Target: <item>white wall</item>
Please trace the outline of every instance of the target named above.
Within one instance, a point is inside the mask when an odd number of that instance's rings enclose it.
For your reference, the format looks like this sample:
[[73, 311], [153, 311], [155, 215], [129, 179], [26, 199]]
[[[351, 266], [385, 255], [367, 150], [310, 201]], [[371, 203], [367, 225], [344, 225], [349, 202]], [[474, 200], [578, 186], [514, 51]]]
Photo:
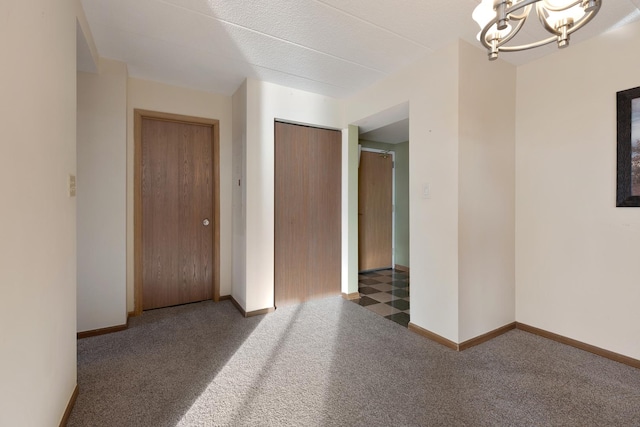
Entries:
[[140, 109], [214, 119], [219, 120], [220, 132], [220, 296], [231, 295], [232, 249], [232, 215], [232, 146], [231, 142], [232, 128], [232, 101], [231, 97], [188, 89], [144, 80], [130, 78], [128, 82], [127, 103], [127, 294], [127, 309], [132, 312], [134, 308], [133, 281], [133, 177], [134, 166], [133, 162], [134, 146], [134, 109]]
[[246, 230], [247, 226], [246, 219], [246, 168], [247, 124], [247, 82], [245, 81], [234, 94], [232, 99], [233, 105], [233, 156], [232, 163], [233, 173], [232, 189], [233, 238], [233, 265], [232, 296], [242, 307], [246, 307]]
[[[410, 175], [409, 186], [410, 208], [411, 321], [415, 324], [458, 343], [458, 82], [459, 68], [458, 47], [456, 43], [429, 56], [404, 70], [369, 88], [346, 101], [345, 106], [346, 123], [353, 123], [379, 112], [409, 101], [410, 105], [410, 156], [409, 163]], [[431, 199], [422, 199], [423, 186], [430, 184]]]
[[77, 22], [76, 31], [76, 70], [79, 71], [95, 73], [99, 71], [99, 66], [100, 58], [94, 41], [93, 36], [82, 5], [81, 0], [75, 0], [76, 4], [76, 18]]
[[76, 199], [68, 197], [68, 175], [76, 172], [76, 71], [75, 67], [76, 3], [72, 0], [32, 0], [28, 1], [5, 1], [0, 4], [0, 51], [3, 55], [0, 70], [0, 192], [0, 325], [0, 426], [54, 426], [59, 424], [76, 384]]
[[126, 294], [126, 113], [127, 68], [125, 63], [100, 59], [99, 74], [79, 72], [77, 78], [77, 245], [78, 252], [77, 267], [77, 326], [79, 332], [126, 324], [127, 317]]
[[329, 128], [342, 129], [342, 112], [340, 102], [335, 99], [259, 81], [248, 79], [247, 84], [246, 183], [246, 204], [244, 208], [246, 213], [246, 304], [244, 308], [248, 312], [274, 307], [274, 121], [277, 119]]
[[462, 342], [515, 321], [515, 129], [516, 67], [500, 60], [494, 62], [488, 61], [485, 51], [462, 41], [459, 45], [460, 49], [459, 106], [459, 280], [459, 341]]
[[640, 85], [640, 23], [634, 23], [518, 68], [517, 84], [516, 209], [516, 316], [518, 321], [635, 358], [640, 360], [640, 324], [638, 267], [640, 256], [640, 208], [616, 208], [616, 92]]
[[[353, 123], [407, 101], [410, 105], [409, 184], [410, 212], [411, 322], [457, 343], [464, 341], [515, 321], [514, 294], [514, 233], [515, 211], [514, 207], [515, 87], [515, 68], [505, 63], [489, 63], [483, 50], [461, 41], [430, 55], [399, 73], [349, 99], [345, 108], [347, 123]], [[428, 185], [431, 197], [423, 198], [423, 189]]]
[[348, 295], [358, 293], [358, 196], [359, 134], [358, 127], [350, 124], [343, 134], [342, 157], [342, 213], [341, 217], [342, 225], [342, 267], [341, 280], [342, 293]]

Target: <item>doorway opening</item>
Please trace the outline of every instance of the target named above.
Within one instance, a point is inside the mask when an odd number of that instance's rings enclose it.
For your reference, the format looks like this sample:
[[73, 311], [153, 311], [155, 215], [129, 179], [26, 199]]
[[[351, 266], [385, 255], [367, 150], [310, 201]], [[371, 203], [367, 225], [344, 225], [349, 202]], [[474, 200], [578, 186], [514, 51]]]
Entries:
[[[360, 298], [353, 301], [372, 311], [406, 327], [410, 319], [409, 249], [409, 122], [407, 105], [404, 117], [395, 117], [395, 122], [380, 122], [377, 118], [386, 116], [382, 114], [365, 119], [366, 126], [360, 126], [359, 144], [360, 150], [358, 177], [358, 259], [358, 290]], [[380, 212], [388, 206], [384, 200], [390, 200], [389, 212]]]

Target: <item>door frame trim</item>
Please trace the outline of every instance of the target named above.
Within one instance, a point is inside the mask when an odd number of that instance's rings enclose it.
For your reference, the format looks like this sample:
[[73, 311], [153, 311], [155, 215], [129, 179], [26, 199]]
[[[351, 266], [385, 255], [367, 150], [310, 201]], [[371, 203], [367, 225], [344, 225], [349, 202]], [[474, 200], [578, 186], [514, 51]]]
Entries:
[[212, 163], [214, 184], [212, 197], [213, 205], [213, 240], [212, 244], [213, 252], [212, 256], [213, 274], [213, 301], [218, 302], [220, 298], [220, 178], [219, 155], [219, 120], [138, 109], [134, 109], [134, 245], [134, 315], [141, 315], [143, 310], [142, 295], [142, 207], [142, 122], [143, 118], [166, 121], [210, 126], [212, 131]]

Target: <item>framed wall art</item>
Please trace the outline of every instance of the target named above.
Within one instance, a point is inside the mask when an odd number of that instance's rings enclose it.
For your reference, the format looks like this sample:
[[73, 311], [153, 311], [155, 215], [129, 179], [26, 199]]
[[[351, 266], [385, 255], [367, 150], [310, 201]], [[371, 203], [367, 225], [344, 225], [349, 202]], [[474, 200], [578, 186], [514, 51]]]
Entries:
[[640, 207], [640, 86], [629, 90], [617, 92], [617, 188], [616, 207]]

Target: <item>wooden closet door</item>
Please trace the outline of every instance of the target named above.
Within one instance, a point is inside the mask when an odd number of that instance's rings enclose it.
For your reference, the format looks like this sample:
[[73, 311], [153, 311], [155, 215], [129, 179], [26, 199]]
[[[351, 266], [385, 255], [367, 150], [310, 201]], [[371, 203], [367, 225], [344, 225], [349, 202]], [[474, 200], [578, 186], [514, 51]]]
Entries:
[[275, 123], [275, 306], [301, 302], [318, 297], [340, 294], [341, 264], [341, 132], [281, 123]]
[[308, 249], [308, 283], [312, 286], [307, 295], [308, 299], [341, 294], [341, 152], [342, 132], [324, 129], [309, 128], [309, 164], [308, 168], [309, 180], [308, 190], [309, 196], [309, 215], [308, 226], [310, 237]]

